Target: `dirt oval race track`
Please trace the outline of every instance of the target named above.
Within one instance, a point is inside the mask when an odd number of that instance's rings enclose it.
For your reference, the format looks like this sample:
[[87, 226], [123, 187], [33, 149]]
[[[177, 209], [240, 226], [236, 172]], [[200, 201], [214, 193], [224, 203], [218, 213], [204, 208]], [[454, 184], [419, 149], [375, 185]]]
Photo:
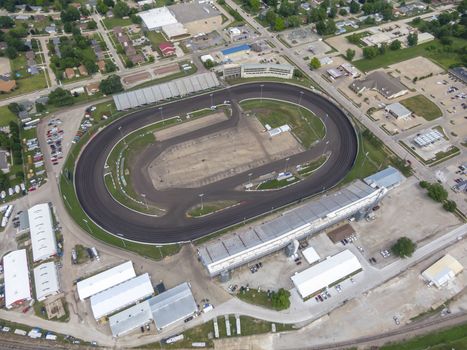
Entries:
[[[131, 169], [133, 183], [136, 192], [145, 194], [148, 201], [159, 204], [168, 210], [164, 216], [155, 217], [139, 213], [129, 209], [116, 202], [108, 192], [104, 181], [105, 161], [112, 148], [121, 138], [121, 132], [125, 135], [146, 125], [160, 120], [161, 116], [158, 106], [130, 113], [114, 122], [93, 137], [80, 156], [75, 171], [75, 186], [78, 198], [87, 215], [98, 225], [110, 233], [139, 242], [162, 244], [190, 241], [208, 234], [318, 193], [335, 186], [352, 169], [357, 153], [358, 143], [354, 127], [344, 113], [335, 105], [327, 99], [301, 87], [280, 83], [262, 83], [262, 97], [298, 103], [314, 112], [326, 125], [326, 137], [310, 149], [289, 157], [289, 168], [320, 156], [325, 151], [330, 155], [328, 161], [312, 175], [300, 182], [281, 190], [261, 192], [247, 192], [233, 190], [238, 186], [247, 182], [250, 171], [257, 176], [276, 170], [281, 172], [284, 167], [284, 158], [199, 188], [176, 188], [158, 191], [153, 186], [144, 168], [165, 149], [176, 144], [201, 137], [233, 127], [237, 124], [241, 113], [238, 107], [238, 102], [245, 99], [260, 98], [261, 91], [260, 83], [249, 83], [212, 92], [213, 104], [220, 104], [227, 100], [232, 102], [232, 118], [149, 146], [142, 153], [151, 154], [150, 157], [138, 157], [138, 166]], [[210, 107], [211, 99], [209, 93], [165, 104], [163, 108], [164, 118], [184, 115], [189, 112]], [[188, 218], [186, 212], [199, 202], [202, 192], [206, 201], [233, 200], [241, 204], [214, 214], [198, 218]]]

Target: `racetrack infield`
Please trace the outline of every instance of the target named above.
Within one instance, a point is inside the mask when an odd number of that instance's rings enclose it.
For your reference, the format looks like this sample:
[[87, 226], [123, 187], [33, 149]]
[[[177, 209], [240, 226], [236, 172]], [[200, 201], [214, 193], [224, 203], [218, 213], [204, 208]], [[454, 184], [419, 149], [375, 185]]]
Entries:
[[[301, 87], [280, 83], [264, 83], [262, 90], [262, 97], [297, 103], [310, 110], [325, 123], [327, 132], [326, 137], [311, 149], [291, 156], [289, 162], [290, 167], [321, 156], [325, 150], [331, 153], [328, 161], [312, 175], [300, 182], [281, 190], [264, 192], [250, 192], [234, 191], [235, 187], [244, 183], [248, 177], [248, 173], [263, 174], [284, 168], [284, 159], [278, 160], [198, 188], [175, 188], [158, 192], [152, 185], [151, 180], [144, 171], [135, 173], [133, 180], [135, 191], [139, 193], [145, 193], [148, 201], [160, 204], [167, 209], [167, 214], [161, 217], [153, 217], [130, 210], [115, 201], [108, 192], [103, 178], [105, 162], [108, 154], [121, 137], [120, 126], [122, 134], [127, 134], [146, 125], [161, 120], [158, 106], [130, 113], [111, 124], [95, 136], [83, 150], [77, 164], [75, 174], [75, 186], [78, 198], [87, 215], [98, 225], [109, 232], [124, 238], [140, 242], [160, 244], [190, 241], [264, 213], [321, 192], [334, 186], [349, 172], [354, 163], [358, 148], [356, 135], [352, 124], [341, 110], [327, 99]], [[237, 105], [239, 101], [260, 96], [260, 83], [248, 83], [213, 92], [213, 104], [220, 104], [227, 100], [232, 102], [232, 118], [149, 146], [142, 152], [148, 152], [148, 157], [140, 156], [134, 169], [146, 169], [151, 161], [168, 147], [232, 127], [238, 123], [240, 112]], [[165, 118], [175, 116], [210, 107], [211, 101], [209, 93], [165, 104], [163, 108]], [[233, 200], [242, 204], [215, 214], [199, 218], [189, 218], [186, 214], [187, 210], [198, 204], [201, 192], [208, 201]]]

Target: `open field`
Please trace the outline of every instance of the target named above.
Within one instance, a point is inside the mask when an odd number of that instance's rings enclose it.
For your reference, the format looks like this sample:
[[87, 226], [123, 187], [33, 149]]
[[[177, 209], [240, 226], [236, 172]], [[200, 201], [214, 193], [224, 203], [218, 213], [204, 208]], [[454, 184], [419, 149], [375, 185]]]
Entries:
[[238, 202], [234, 201], [230, 201], [224, 200], [226, 201], [219, 201], [203, 203], [203, 205], [200, 204], [190, 210], [187, 214], [192, 217], [200, 217], [228, 208], [236, 204]]
[[7, 108], [9, 107], [5, 105], [0, 107], [0, 127], [3, 126], [7, 126], [11, 121], [15, 121], [15, 123], [18, 119], [18, 117], [12, 112]]
[[297, 137], [305, 148], [311, 147], [313, 143], [321, 139], [325, 136], [325, 127], [321, 120], [314, 115], [311, 111], [289, 103], [263, 99], [264, 100], [251, 100], [242, 102], [241, 105], [246, 112], [253, 112], [260, 121], [264, 127], [267, 124], [273, 128], [279, 127], [285, 124], [290, 126], [293, 134]]
[[[410, 59], [418, 56], [422, 56], [433, 60], [446, 69], [454, 65], [461, 65], [461, 56], [452, 52], [444, 52], [444, 47], [438, 39], [433, 40], [433, 41], [404, 49], [394, 51], [388, 50], [384, 55], [380, 55], [370, 59], [363, 59], [352, 62], [360, 71], [367, 72], [382, 67], [386, 67], [392, 64]], [[466, 45], [466, 41], [458, 38], [451, 38], [453, 42], [453, 47], [461, 47]]]
[[115, 27], [119, 26], [123, 27], [124, 26], [128, 26], [132, 24], [131, 19], [127, 18], [129, 19], [115, 18], [116, 17], [112, 18], [105, 18], [103, 21], [103, 22], [107, 29], [109, 29], [109, 30]]
[[438, 118], [442, 116], [442, 112], [439, 107], [423, 95], [417, 95], [400, 101], [400, 103], [406, 107], [411, 111], [418, 116], [423, 117], [425, 120], [430, 121]]

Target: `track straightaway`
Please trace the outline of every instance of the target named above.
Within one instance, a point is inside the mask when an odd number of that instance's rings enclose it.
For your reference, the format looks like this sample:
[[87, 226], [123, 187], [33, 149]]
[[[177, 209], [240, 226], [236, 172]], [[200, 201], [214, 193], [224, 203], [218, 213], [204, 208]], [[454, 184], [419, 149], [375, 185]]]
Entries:
[[[288, 163], [290, 167], [320, 156], [325, 152], [330, 155], [328, 161], [312, 175], [300, 182], [281, 190], [262, 192], [246, 192], [233, 190], [237, 186], [246, 183], [250, 172], [258, 176], [274, 170], [279, 171], [284, 168], [284, 160], [279, 160], [196, 189], [188, 188], [156, 191], [147, 173], [147, 166], [167, 147], [229, 128], [235, 127], [240, 117], [240, 113], [237, 103], [245, 99], [260, 98], [261, 91], [260, 83], [251, 83], [239, 85], [212, 92], [213, 104], [221, 104], [226, 100], [232, 101], [232, 117], [225, 121], [161, 142], [157, 142], [147, 147], [136, 159], [132, 171], [132, 182], [137, 193], [145, 193], [147, 200], [167, 208], [167, 213], [161, 217], [153, 217], [130, 210], [114, 200], [106, 188], [103, 175], [106, 158], [112, 148], [121, 138], [121, 133], [126, 134], [160, 120], [161, 116], [158, 106], [130, 113], [112, 123], [96, 135], [83, 150], [78, 160], [75, 173], [75, 186], [78, 198], [87, 215], [98, 225], [108, 232], [130, 240], [147, 243], [165, 244], [192, 240], [318, 193], [330, 188], [343, 179], [353, 166], [357, 153], [358, 143], [355, 131], [350, 121], [338, 107], [326, 98], [301, 87], [289, 84], [263, 82], [262, 87], [262, 98], [276, 99], [297, 104], [309, 109], [322, 119], [327, 131], [325, 138], [312, 148], [290, 157]], [[210, 94], [205, 94], [162, 105], [164, 117], [180, 116], [192, 111], [211, 107], [211, 99]], [[242, 204], [202, 218], [187, 218], [186, 211], [198, 203], [201, 192], [207, 201], [224, 200], [234, 200]]]

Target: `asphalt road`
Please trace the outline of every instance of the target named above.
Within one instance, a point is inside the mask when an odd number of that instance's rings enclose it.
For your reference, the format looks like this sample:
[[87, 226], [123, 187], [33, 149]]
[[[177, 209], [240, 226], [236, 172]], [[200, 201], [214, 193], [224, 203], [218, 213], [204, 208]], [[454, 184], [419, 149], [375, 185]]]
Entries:
[[[174, 189], [158, 191], [154, 188], [147, 174], [147, 166], [166, 147], [228, 128], [235, 127], [241, 114], [236, 103], [247, 98], [259, 98], [261, 91], [259, 83], [252, 83], [232, 87], [213, 92], [213, 104], [219, 104], [226, 100], [232, 101], [233, 114], [230, 119], [163, 142], [157, 142], [143, 151], [132, 169], [132, 177], [136, 192], [146, 194], [147, 200], [167, 208], [167, 213], [161, 217], [153, 217], [130, 210], [116, 202], [107, 191], [103, 177], [106, 158], [113, 146], [121, 137], [121, 133], [126, 134], [161, 119], [160, 106], [131, 113], [108, 126], [94, 137], [83, 151], [78, 161], [74, 178], [77, 194], [83, 208], [92, 220], [101, 227], [111, 233], [135, 241], [162, 244], [189, 241], [272, 210], [326, 190], [337, 184], [348, 172], [352, 167], [357, 153], [357, 140], [353, 126], [343, 112], [326, 98], [297, 86], [278, 83], [263, 83], [262, 94], [263, 98], [273, 98], [300, 104], [310, 109], [325, 122], [327, 133], [325, 138], [311, 149], [290, 157], [289, 167], [320, 156], [325, 152], [331, 155], [323, 167], [301, 182], [282, 190], [265, 192], [246, 192], [233, 190], [236, 186], [246, 183], [250, 172], [257, 176], [265, 174], [273, 170], [280, 171], [284, 169], [285, 160], [280, 160], [196, 189]], [[241, 205], [201, 218], [190, 218], [186, 216], [187, 209], [199, 203], [199, 193], [204, 193], [205, 202], [228, 198], [239, 201]], [[178, 115], [184, 115], [191, 111], [209, 107], [211, 103], [210, 95], [201, 95], [163, 105], [163, 117], [167, 118]]]

